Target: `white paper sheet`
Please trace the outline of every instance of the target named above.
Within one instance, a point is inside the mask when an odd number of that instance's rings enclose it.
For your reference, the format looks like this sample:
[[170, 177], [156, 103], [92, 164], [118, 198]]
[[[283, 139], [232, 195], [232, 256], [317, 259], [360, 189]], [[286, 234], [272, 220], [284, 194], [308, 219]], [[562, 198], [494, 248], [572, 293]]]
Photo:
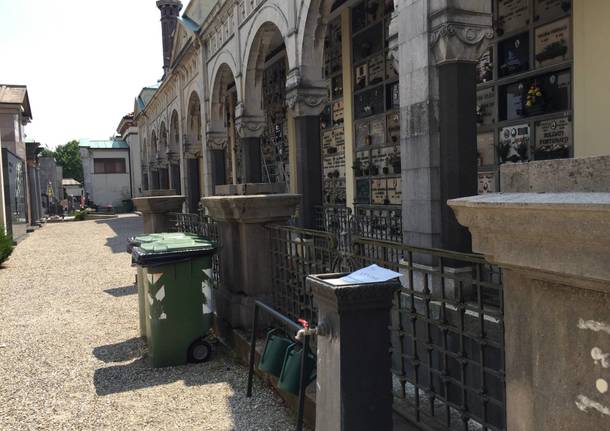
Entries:
[[385, 282], [398, 277], [402, 277], [402, 274], [379, 266], [374, 264], [356, 271], [341, 278], [335, 279], [327, 279], [326, 281], [331, 284], [339, 286], [340, 285], [371, 283], [376, 283]]

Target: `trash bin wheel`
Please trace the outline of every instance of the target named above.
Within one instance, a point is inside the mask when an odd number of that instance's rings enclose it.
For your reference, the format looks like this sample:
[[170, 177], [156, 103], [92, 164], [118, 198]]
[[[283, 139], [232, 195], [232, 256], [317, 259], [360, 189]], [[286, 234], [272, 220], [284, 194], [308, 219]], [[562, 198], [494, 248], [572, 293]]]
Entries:
[[210, 359], [212, 352], [212, 347], [206, 340], [200, 339], [192, 343], [188, 351], [188, 358], [189, 362], [194, 363], [202, 363], [207, 361]]

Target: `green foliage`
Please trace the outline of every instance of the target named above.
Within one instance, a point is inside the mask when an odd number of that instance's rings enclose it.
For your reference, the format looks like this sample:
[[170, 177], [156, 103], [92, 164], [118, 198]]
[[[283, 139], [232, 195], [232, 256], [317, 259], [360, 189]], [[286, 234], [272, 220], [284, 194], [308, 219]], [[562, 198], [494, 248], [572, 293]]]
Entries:
[[74, 212], [75, 221], [84, 221], [86, 218], [88, 212], [85, 210], [78, 210]]
[[12, 239], [9, 235], [5, 234], [4, 226], [0, 226], [0, 264], [7, 260], [11, 254], [14, 248]]
[[57, 163], [63, 167], [63, 178], [73, 178], [82, 183], [83, 181], [83, 173], [79, 147], [79, 141], [73, 140], [66, 144], [58, 146], [55, 151], [53, 151], [47, 148], [43, 149], [42, 154], [44, 156], [54, 157]]

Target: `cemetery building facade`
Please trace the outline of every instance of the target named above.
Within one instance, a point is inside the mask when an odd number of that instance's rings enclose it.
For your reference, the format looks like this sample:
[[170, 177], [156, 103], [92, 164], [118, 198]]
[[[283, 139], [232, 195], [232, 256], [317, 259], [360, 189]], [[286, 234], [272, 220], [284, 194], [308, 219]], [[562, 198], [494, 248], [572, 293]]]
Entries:
[[594, 54], [603, 48], [609, 32], [601, 23], [610, 15], [610, 5], [602, 0], [494, 0], [487, 1], [431, 0], [221, 0], [214, 2], [193, 0], [186, 6], [177, 0], [158, 0], [163, 30], [163, 79], [157, 84], [144, 88], [135, 101], [134, 116], [141, 141], [142, 190], [171, 189], [187, 197], [186, 211], [195, 212], [201, 197], [214, 195], [217, 186], [242, 183], [285, 183], [288, 190], [303, 195], [298, 217], [302, 226], [315, 227], [318, 210], [347, 208], [359, 215], [388, 219], [386, 237], [418, 246], [470, 251], [469, 234], [458, 224], [445, 202], [452, 198], [500, 190], [499, 165], [545, 159], [609, 154], [602, 120], [610, 97], [600, 63], [609, 61]]

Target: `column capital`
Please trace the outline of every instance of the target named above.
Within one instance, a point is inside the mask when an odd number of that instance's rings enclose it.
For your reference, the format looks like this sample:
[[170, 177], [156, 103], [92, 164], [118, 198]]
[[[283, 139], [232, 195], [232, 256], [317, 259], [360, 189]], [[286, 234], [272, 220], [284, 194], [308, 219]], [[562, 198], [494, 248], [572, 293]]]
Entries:
[[328, 88], [324, 85], [314, 85], [312, 86], [298, 86], [287, 88], [286, 97], [286, 101], [288, 108], [293, 114], [295, 117], [310, 116], [319, 116], [328, 102]]
[[484, 51], [488, 46], [494, 35], [490, 5], [486, 5], [484, 1], [476, 8], [468, 10], [452, 8], [447, 5], [443, 8], [431, 12], [430, 19], [430, 47], [438, 64], [460, 61], [467, 62], [477, 62]]
[[248, 115], [241, 112], [238, 117], [238, 111], [236, 108], [236, 115], [235, 122], [237, 133], [240, 138], [255, 138], [260, 137], [263, 133], [265, 129], [265, 117], [262, 115]]
[[222, 131], [208, 130], [206, 133], [206, 141], [208, 150], [223, 150], [227, 148], [227, 143], [228, 137], [226, 131]]

